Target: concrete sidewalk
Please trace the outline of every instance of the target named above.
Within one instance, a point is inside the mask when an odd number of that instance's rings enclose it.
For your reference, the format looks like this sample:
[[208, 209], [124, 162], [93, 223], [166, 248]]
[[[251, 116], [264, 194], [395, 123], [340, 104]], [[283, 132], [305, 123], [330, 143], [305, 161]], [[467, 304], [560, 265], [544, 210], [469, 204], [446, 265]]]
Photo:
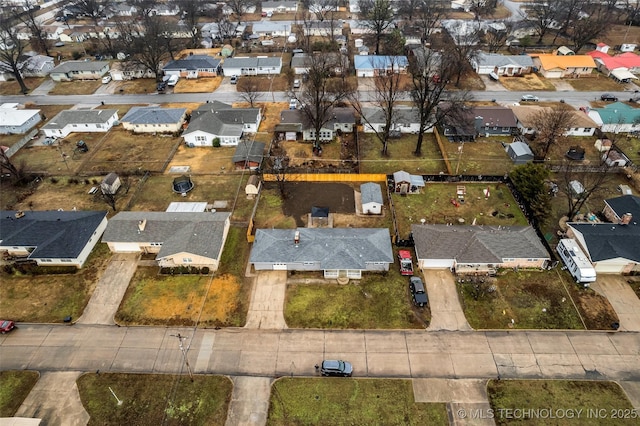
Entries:
[[283, 313], [287, 279], [287, 271], [259, 271], [254, 281], [252, 295], [245, 328], [256, 329], [287, 329]]

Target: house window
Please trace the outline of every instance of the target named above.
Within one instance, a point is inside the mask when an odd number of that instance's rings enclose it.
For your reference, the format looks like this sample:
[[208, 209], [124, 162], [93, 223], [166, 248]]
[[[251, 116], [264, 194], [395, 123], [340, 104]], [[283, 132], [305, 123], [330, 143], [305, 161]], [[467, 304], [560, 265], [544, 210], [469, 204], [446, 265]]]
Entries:
[[52, 260], [50, 259], [43, 259], [40, 261], [45, 262], [52, 262]]
[[74, 128], [79, 126], [76, 124], [72, 124], [72, 128], [73, 126]]
[[584, 131], [587, 132], [591, 132], [592, 129], [590, 128], [584, 128]]
[[497, 125], [496, 127], [495, 125], [493, 128], [494, 131], [498, 129]]
[[510, 128], [508, 127], [503, 127], [502, 130], [504, 132], [508, 132]]
[[190, 258], [183, 258], [182, 261], [183, 259], [183, 263], [192, 263], [192, 259]]
[[507, 262], [511, 262], [515, 261], [515, 258], [504, 258], [504, 260], [502, 261]]
[[160, 242], [151, 242], [150, 245], [153, 246], [158, 246], [156, 247], [162, 246], [162, 243]]
[[206, 136], [196, 136], [195, 139], [196, 142], [206, 142], [207, 139]]
[[69, 259], [62, 259], [61, 262], [66, 263], [70, 263], [73, 262]]

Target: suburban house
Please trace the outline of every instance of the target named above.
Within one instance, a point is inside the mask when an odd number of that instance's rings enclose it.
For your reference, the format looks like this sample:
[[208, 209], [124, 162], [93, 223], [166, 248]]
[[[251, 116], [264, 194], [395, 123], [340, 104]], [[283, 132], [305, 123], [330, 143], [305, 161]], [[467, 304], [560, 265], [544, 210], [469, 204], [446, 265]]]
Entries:
[[[275, 134], [285, 140], [297, 140], [301, 133], [303, 141], [316, 141], [315, 129], [309, 121], [306, 115], [301, 110], [283, 110], [280, 114], [280, 123], [275, 126]], [[321, 127], [319, 140], [327, 142], [333, 140], [338, 133], [352, 133], [356, 125], [356, 120], [353, 108], [340, 107], [336, 107], [331, 110], [329, 120]]]
[[10, 256], [27, 259], [36, 262], [38, 266], [73, 266], [77, 268], [82, 267], [107, 226], [107, 211], [63, 211], [59, 210], [45, 211], [30, 211], [0, 211], [0, 252], [6, 252]]
[[146, 66], [129, 62], [113, 62], [109, 73], [114, 81], [122, 81], [143, 78], [156, 78], [156, 74]]
[[213, 146], [214, 139], [219, 139], [220, 145], [225, 146], [234, 146], [238, 144], [245, 133], [257, 133], [262, 117], [260, 108], [233, 108], [229, 105], [216, 101], [205, 104], [193, 111], [191, 120], [187, 128], [182, 135], [187, 145], [192, 147], [199, 146]]
[[267, 13], [276, 13], [297, 12], [298, 8], [298, 1], [263, 1], [261, 4], [261, 11]]
[[256, 270], [323, 271], [325, 279], [336, 279], [340, 278], [361, 279], [363, 272], [386, 272], [394, 261], [389, 230], [385, 228], [298, 228], [296, 229], [257, 229], [249, 261]]
[[408, 60], [406, 56], [395, 56], [373, 55], [356, 55], [354, 58], [354, 65], [357, 77], [371, 77], [388, 75], [390, 73], [397, 73], [404, 74], [407, 72], [408, 64]]
[[329, 37], [337, 36], [342, 34], [343, 25], [338, 22], [329, 20], [329, 21], [317, 21], [311, 21], [304, 23], [301, 25], [304, 36]]
[[[549, 113], [553, 110], [549, 107], [544, 107], [533, 105], [513, 105], [509, 107], [516, 118], [518, 131], [522, 134], [533, 134], [537, 132], [536, 123], [536, 116], [542, 113]], [[565, 136], [593, 136], [596, 130], [601, 126], [588, 115], [581, 111], [571, 111], [572, 116], [570, 126], [564, 133]]]
[[545, 268], [551, 257], [531, 226], [484, 226], [480, 225], [470, 226], [452, 226], [435, 224], [421, 225], [413, 224], [411, 228], [419, 268], [432, 269], [448, 268], [458, 273], [490, 273], [499, 268]]
[[2, 104], [0, 107], [0, 134], [22, 134], [28, 131], [41, 121], [40, 110], [24, 109], [18, 109], [18, 104]]
[[110, 6], [111, 11], [118, 16], [130, 17], [135, 15], [137, 11], [137, 7], [124, 3], [115, 3]]
[[[419, 114], [418, 110], [412, 107], [402, 106], [394, 107], [391, 126], [390, 133], [414, 134], [418, 134], [420, 129]], [[385, 126], [385, 113], [379, 108], [364, 108], [362, 121], [363, 125], [363, 131], [366, 133], [382, 132]], [[432, 126], [426, 132], [433, 132]]]
[[512, 143], [507, 145], [506, 151], [510, 158], [511, 158], [515, 165], [520, 165], [525, 164], [528, 162], [533, 161], [534, 155], [528, 144], [522, 141], [516, 141]]
[[596, 50], [586, 53], [593, 58], [599, 71], [605, 75], [609, 76], [620, 83], [626, 83], [639, 78], [634, 74], [640, 74], [640, 55], [630, 52], [623, 53], [615, 56], [611, 56], [607, 53], [600, 50]]
[[181, 77], [189, 79], [194, 79], [204, 77], [213, 77], [217, 76], [221, 60], [212, 57], [207, 55], [190, 55], [182, 59], [171, 61], [166, 65], [163, 68], [164, 75], [169, 76], [175, 75]]
[[466, 142], [475, 140], [477, 137], [502, 136], [510, 136], [517, 133], [517, 121], [511, 109], [499, 106], [479, 106], [469, 108], [456, 116], [446, 116], [440, 126], [445, 137], [453, 142]]
[[[17, 62], [17, 66], [22, 77], [46, 77], [54, 67], [54, 58], [48, 56], [35, 54], [35, 52], [31, 52], [22, 56], [21, 56]], [[11, 67], [7, 64], [0, 61], [0, 81], [7, 81], [15, 79], [15, 75], [10, 71]]]
[[240, 57], [226, 58], [222, 65], [223, 74], [227, 76], [258, 75], [271, 75], [280, 74], [282, 67], [282, 58], [279, 56], [275, 57]]
[[267, 21], [260, 21], [255, 23], [254, 21], [252, 29], [254, 35], [258, 35], [260, 37], [288, 37], [291, 33], [291, 25], [279, 22]]
[[190, 266], [199, 267], [207, 267], [214, 271], [218, 269], [221, 256], [225, 243], [230, 225], [230, 213], [216, 212], [161, 212], [127, 211], [118, 213], [110, 219], [102, 239], [113, 253], [146, 253], [157, 254], [155, 259], [160, 267]]
[[382, 208], [384, 203], [381, 189], [379, 183], [368, 182], [360, 185], [361, 205], [361, 210], [363, 214], [373, 214], [378, 215], [382, 213]]
[[186, 119], [186, 108], [165, 108], [164, 107], [132, 107], [120, 121], [125, 129], [138, 133], [154, 133], [158, 132], [165, 133], [174, 133], [179, 131]]
[[[336, 75], [342, 75], [345, 70], [349, 68], [349, 56], [336, 52], [322, 52], [324, 64], [331, 66], [331, 71]], [[307, 74], [312, 64], [312, 57], [306, 53], [294, 53], [294, 54], [291, 60], [291, 67], [296, 75]]]
[[531, 57], [527, 55], [506, 55], [495, 53], [478, 52], [476, 56], [471, 59], [470, 63], [475, 72], [480, 75], [488, 75], [494, 73], [500, 76], [517, 76], [531, 73], [533, 66], [533, 61]]
[[536, 53], [531, 55], [534, 65], [545, 78], [576, 78], [591, 74], [596, 67], [596, 65], [592, 57], [588, 55], [561, 55]]
[[627, 133], [640, 130], [640, 109], [634, 107], [622, 102], [616, 102], [608, 104], [601, 108], [593, 108], [589, 109], [588, 115], [600, 128], [602, 132]]
[[180, 8], [177, 4], [165, 3], [156, 3], [153, 7], [150, 12], [151, 15], [170, 16], [174, 16], [180, 14]]
[[232, 158], [232, 162], [234, 163], [236, 169], [246, 169], [255, 170], [260, 168], [264, 156], [265, 144], [261, 142], [251, 141], [240, 141], [236, 147], [235, 151]]
[[597, 273], [615, 273], [613, 274], [640, 272], [640, 226], [636, 220], [640, 215], [640, 196], [626, 195], [606, 200], [603, 213], [612, 223], [571, 222], [567, 223], [569, 230], [566, 234], [577, 241], [592, 263]]
[[118, 109], [96, 109], [94, 110], [63, 110], [41, 128], [47, 137], [65, 137], [74, 132], [108, 132], [118, 119]]
[[68, 61], [60, 64], [51, 70], [50, 75], [51, 79], [58, 82], [62, 81], [83, 80], [98, 80], [109, 71], [109, 62], [103, 61]]
[[405, 171], [401, 170], [393, 173], [393, 190], [395, 193], [406, 194], [419, 193], [421, 189], [425, 187], [425, 183], [423, 177], [419, 175], [412, 175]]

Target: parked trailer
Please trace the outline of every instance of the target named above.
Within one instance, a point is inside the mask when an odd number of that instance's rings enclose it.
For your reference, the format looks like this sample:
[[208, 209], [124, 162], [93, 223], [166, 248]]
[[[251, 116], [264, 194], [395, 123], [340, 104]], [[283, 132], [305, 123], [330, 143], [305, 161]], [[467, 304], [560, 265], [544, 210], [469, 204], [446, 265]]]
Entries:
[[[563, 261], [567, 269], [578, 283], [590, 283], [596, 281], [596, 273], [590, 261], [574, 239], [561, 239], [556, 249]], [[589, 284], [585, 284], [586, 288]]]

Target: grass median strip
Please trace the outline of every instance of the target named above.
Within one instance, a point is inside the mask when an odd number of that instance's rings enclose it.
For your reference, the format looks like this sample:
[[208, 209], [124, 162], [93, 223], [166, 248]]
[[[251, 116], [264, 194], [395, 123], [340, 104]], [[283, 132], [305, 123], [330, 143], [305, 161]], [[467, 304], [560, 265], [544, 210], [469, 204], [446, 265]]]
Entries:
[[39, 372], [29, 371], [0, 371], [0, 417], [13, 417], [38, 380], [39, 376]]

